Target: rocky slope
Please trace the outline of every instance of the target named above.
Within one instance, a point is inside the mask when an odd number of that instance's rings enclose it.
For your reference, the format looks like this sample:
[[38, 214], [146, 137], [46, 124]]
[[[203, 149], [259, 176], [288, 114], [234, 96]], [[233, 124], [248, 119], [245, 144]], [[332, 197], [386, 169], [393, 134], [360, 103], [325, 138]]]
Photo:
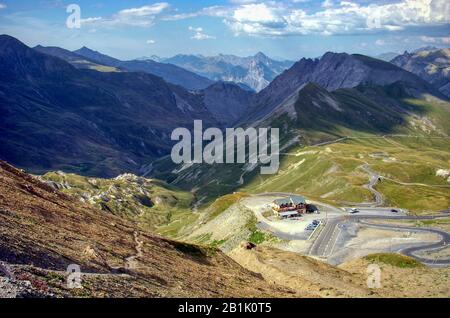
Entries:
[[273, 79], [291, 66], [294, 62], [286, 61], [276, 61], [259, 52], [254, 56], [244, 57], [240, 57], [232, 55], [222, 55], [207, 57], [199, 55], [178, 55], [164, 60], [165, 62], [177, 65], [215, 81], [226, 81], [244, 84], [258, 92], [266, 87]]
[[[0, 286], [9, 293], [2, 296], [63, 297], [194, 297], [279, 297], [295, 295], [293, 291], [267, 282], [259, 276], [243, 268], [219, 251], [203, 247], [167, 240], [138, 230], [133, 223], [83, 204], [0, 160]], [[66, 270], [69, 264], [78, 264], [83, 272], [82, 281], [82, 289], [68, 289], [66, 285], [67, 277]]]
[[162, 77], [166, 81], [173, 84], [179, 85], [187, 89], [193, 90], [206, 88], [214, 82], [207, 78], [172, 64], [166, 63], [161, 63], [151, 60], [139, 60], [121, 61], [85, 47], [73, 52], [90, 60], [106, 66], [122, 69], [133, 72], [143, 72]]
[[79, 176], [74, 174], [69, 174], [60, 171], [56, 172], [50, 172], [38, 178], [54, 188], [54, 189], [73, 196], [82, 202], [90, 204], [96, 208], [108, 213], [130, 220], [137, 222], [142, 228], [154, 231], [160, 226], [165, 225], [173, 221], [181, 213], [191, 214], [191, 206], [193, 199], [193, 195], [188, 192], [182, 191], [161, 181], [153, 179], [148, 179], [131, 174], [124, 174], [112, 179], [103, 179]]
[[8, 36], [0, 36], [0, 136], [0, 158], [5, 159], [14, 164], [38, 172], [53, 170], [62, 170], [97, 176], [116, 176], [124, 172], [138, 172], [142, 165], [147, 164], [154, 159], [167, 154], [171, 150], [170, 133], [176, 127], [192, 127], [194, 119], [202, 119], [205, 125], [219, 125], [206, 108], [200, 95], [190, 93], [181, 87], [169, 84], [162, 79], [151, 74], [126, 72], [101, 72], [76, 68], [62, 59], [41, 53], [28, 47], [16, 39]]
[[398, 56], [390, 62], [408, 71], [414, 73], [434, 86], [443, 94], [450, 98], [450, 48], [440, 49], [425, 49], [427, 48], [410, 53], [406, 52], [402, 55]]

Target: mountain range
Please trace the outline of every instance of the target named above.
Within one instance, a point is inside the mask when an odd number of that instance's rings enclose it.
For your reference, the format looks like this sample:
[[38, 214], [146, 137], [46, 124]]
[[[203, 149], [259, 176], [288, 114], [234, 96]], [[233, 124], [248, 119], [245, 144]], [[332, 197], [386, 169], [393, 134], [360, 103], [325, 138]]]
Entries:
[[[448, 208], [450, 105], [445, 85], [448, 51], [427, 50], [398, 57], [398, 65], [362, 55], [329, 52], [317, 59], [302, 59], [283, 71], [279, 69], [265, 88], [257, 92], [222, 78], [195, 81], [199, 76], [177, 66], [145, 59], [124, 62], [86, 48], [73, 52], [56, 47], [29, 47], [11, 36], [1, 35], [0, 44], [0, 297], [308, 297], [447, 296], [449, 270], [428, 268], [411, 258], [393, 253], [381, 253], [360, 257], [384, 247], [376, 244], [394, 239], [398, 228], [368, 231], [360, 221], [353, 226], [343, 211], [332, 206], [379, 206], [376, 191], [382, 198], [382, 205], [427, 216], [422, 221], [414, 220], [414, 232], [423, 230], [422, 226], [445, 229], [446, 218], [429, 216]], [[257, 164], [174, 164], [170, 157], [172, 130], [181, 127], [191, 129], [196, 119], [202, 120], [205, 127], [271, 127], [280, 129], [280, 168], [275, 175], [260, 175]], [[316, 201], [322, 215], [301, 216], [300, 220], [279, 220], [289, 235], [277, 236], [275, 216], [269, 216], [271, 196], [295, 192]], [[316, 218], [328, 217], [346, 218], [344, 234], [332, 244], [325, 238], [330, 255], [314, 259], [307, 256], [314, 247], [313, 235], [290, 232]], [[373, 264], [381, 266], [391, 277], [380, 289], [367, 288], [367, 267]], [[69, 265], [77, 264], [82, 272], [82, 288], [68, 289]], [[415, 245], [416, 234], [399, 235], [399, 251], [403, 253], [405, 240]], [[340, 238], [349, 240], [350, 255], [345, 257]], [[331, 263], [329, 258], [335, 248], [340, 262]], [[317, 235], [334, 233], [326, 227]], [[402, 213], [390, 207], [383, 213]], [[433, 249], [438, 245], [426, 236]]]
[[[262, 91], [252, 96], [245, 114], [241, 116], [235, 126], [254, 127], [278, 127], [280, 131], [280, 148], [283, 153], [292, 149], [344, 139], [348, 136], [406, 135], [445, 138], [450, 134], [450, 104], [447, 98], [432, 85], [418, 76], [388, 62], [357, 54], [335, 53], [329, 52], [319, 59], [302, 59], [276, 78]], [[191, 189], [194, 183], [197, 197], [208, 199], [236, 191], [248, 182], [260, 179], [258, 166], [246, 164], [230, 165], [225, 169], [220, 165], [195, 165], [187, 167], [174, 165], [163, 158], [154, 162], [150, 176], [167, 180], [184, 189]], [[278, 174], [272, 177], [277, 180]]]
[[257, 92], [263, 89], [277, 76], [287, 69], [291, 67], [294, 62], [288, 61], [275, 61], [259, 51], [256, 55], [247, 57], [240, 57], [233, 55], [220, 55], [207, 57], [200, 55], [177, 55], [173, 57], [164, 59], [159, 59], [159, 61], [176, 65], [215, 81], [222, 81], [238, 83], [246, 85]]
[[[426, 121], [421, 119], [427, 111], [404, 101], [410, 99], [431, 101], [435, 104], [444, 103], [446, 98], [435, 86], [416, 75], [390, 63], [361, 55], [328, 52], [319, 59], [302, 59], [276, 77], [269, 85], [258, 93], [243, 89], [237, 84], [220, 81], [194, 91], [169, 83], [160, 77], [140, 71], [139, 65], [152, 65], [147, 61], [122, 62], [86, 48], [73, 52], [58, 48], [28, 47], [15, 38], [0, 35], [0, 109], [3, 115], [0, 119], [0, 157], [18, 166], [39, 173], [51, 170], [60, 170], [94, 176], [111, 177], [124, 172], [142, 173], [143, 167], [170, 153], [172, 142], [170, 138], [171, 131], [178, 127], [192, 128], [194, 119], [202, 119], [205, 126], [227, 127], [238, 126], [274, 126], [282, 128], [283, 142], [300, 136], [305, 143], [318, 142], [342, 135], [344, 129], [358, 132], [385, 133], [403, 128], [410, 129], [409, 118], [412, 114], [422, 121], [419, 126], [435, 134], [446, 134], [445, 116], [433, 116]], [[258, 58], [265, 60], [261, 53]]]
[[189, 90], [203, 89], [214, 83], [213, 81], [187, 70], [168, 63], [159, 63], [152, 60], [140, 60], [122, 61], [85, 47], [73, 52], [61, 48], [37, 46], [34, 49], [42, 53], [54, 56], [65, 60], [78, 68], [86, 68], [106, 72], [116, 71], [143, 72], [158, 76], [162, 78], [169, 83], [179, 85]]
[[[337, 53], [328, 52], [319, 59], [308, 59], [304, 58], [297, 62], [289, 69], [272, 81], [269, 86], [256, 95], [251, 105], [248, 109], [247, 115], [243, 117], [242, 122], [254, 122], [262, 119], [269, 115], [281, 105], [290, 102], [296, 102], [300, 90], [308, 83], [314, 83], [319, 86], [328, 91], [334, 91], [341, 88], [354, 88], [361, 84], [382, 85], [388, 85], [397, 82], [402, 82], [410, 84], [416, 95], [426, 92], [434, 90], [432, 86], [417, 76], [398, 67], [389, 63], [369, 57], [357, 54]], [[324, 115], [320, 113], [317, 115]]]
[[65, 170], [100, 176], [114, 176], [124, 171], [138, 171], [142, 165], [168, 153], [170, 149], [170, 132], [177, 127], [192, 127], [194, 119], [202, 119], [205, 125], [220, 125], [206, 108], [200, 95], [191, 93], [182, 87], [165, 82], [162, 78], [150, 74], [130, 72], [102, 72], [76, 68], [62, 59], [42, 53], [28, 47], [16, 39], [9, 36], [0, 36], [0, 107], [2, 115], [0, 119], [0, 157], [21, 167], [26, 167], [36, 172], [57, 169]]
[[439, 49], [431, 47], [423, 48], [410, 53], [406, 52], [403, 54], [398, 56], [391, 61], [391, 63], [403, 68], [408, 71], [414, 73], [434, 86], [443, 94], [450, 98], [450, 48]]

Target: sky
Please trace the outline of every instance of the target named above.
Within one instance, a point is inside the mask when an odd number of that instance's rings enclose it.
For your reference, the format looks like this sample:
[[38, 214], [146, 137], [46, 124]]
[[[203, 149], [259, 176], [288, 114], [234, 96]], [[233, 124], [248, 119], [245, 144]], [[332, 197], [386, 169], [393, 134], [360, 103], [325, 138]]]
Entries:
[[406, 50], [410, 51], [425, 46], [450, 47], [450, 0], [380, 0], [376, 1], [360, 0], [286, 0], [282, 1], [230, 0], [169, 0], [165, 1], [127, 0], [118, 1], [104, 0], [0, 0], [0, 34], [7, 34], [16, 37], [27, 45], [59, 46], [71, 50], [84, 46], [121, 59], [130, 59], [153, 55], [169, 57], [179, 54], [199, 54], [209, 56], [220, 54], [232, 54], [240, 56], [247, 56], [262, 52], [276, 59], [298, 60], [303, 57], [318, 57], [328, 51], [358, 53], [374, 56], [388, 52], [401, 53]]

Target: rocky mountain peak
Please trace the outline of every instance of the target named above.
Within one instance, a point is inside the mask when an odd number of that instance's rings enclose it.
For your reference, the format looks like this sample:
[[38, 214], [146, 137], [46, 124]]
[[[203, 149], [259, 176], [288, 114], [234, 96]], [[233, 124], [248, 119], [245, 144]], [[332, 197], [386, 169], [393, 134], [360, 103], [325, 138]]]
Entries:
[[267, 62], [271, 59], [262, 52], [258, 52], [258, 53], [254, 55], [254, 59], [260, 62], [266, 63]]
[[282, 105], [303, 87], [309, 83], [315, 83], [324, 89], [330, 92], [342, 88], [353, 88], [364, 83], [369, 83], [377, 85], [388, 85], [398, 81], [401, 81], [412, 84], [418, 88], [417, 92], [433, 89], [427, 83], [415, 75], [387, 62], [359, 54], [354, 54], [327, 52], [319, 59], [312, 59], [304, 58], [297, 62], [289, 69], [280, 75], [255, 97], [254, 102], [249, 109], [250, 114], [245, 120], [252, 120], [251, 118], [263, 117], [267, 115], [280, 105]]
[[403, 55], [400, 55], [392, 60], [391, 63], [406, 70], [415, 74], [429, 83], [446, 96], [450, 98], [450, 49], [447, 48], [443, 49], [437, 49], [433, 47], [426, 47], [412, 53], [405, 52]]
[[287, 61], [278, 61], [268, 58], [263, 52], [259, 52], [253, 56], [242, 57], [231, 55], [220, 54], [216, 56], [207, 57], [199, 55], [178, 55], [164, 60], [164, 62], [173, 64], [191, 71], [215, 81], [223, 81], [244, 84], [254, 90], [259, 91], [266, 87], [275, 77], [290, 67], [294, 63]]

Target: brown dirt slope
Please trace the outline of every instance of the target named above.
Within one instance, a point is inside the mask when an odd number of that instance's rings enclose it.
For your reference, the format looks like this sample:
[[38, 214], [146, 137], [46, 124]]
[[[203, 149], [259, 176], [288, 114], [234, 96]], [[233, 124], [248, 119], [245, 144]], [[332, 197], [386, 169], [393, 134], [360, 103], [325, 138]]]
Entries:
[[437, 297], [450, 298], [450, 268], [430, 268], [425, 266], [407, 267], [401, 267], [374, 260], [368, 260], [365, 258], [351, 261], [338, 266], [342, 269], [354, 275], [360, 275], [365, 273], [368, 265], [372, 264], [376, 264], [380, 266], [381, 273], [380, 288], [376, 291], [383, 297], [402, 297], [425, 298], [435, 298]]
[[[430, 268], [418, 263], [413, 259], [397, 254], [384, 254], [388, 260], [393, 259], [402, 261], [394, 265], [379, 261], [377, 254], [354, 260], [336, 267], [327, 264], [311, 258], [294, 253], [280, 250], [266, 246], [259, 246], [251, 250], [236, 248], [229, 255], [243, 266], [261, 274], [268, 281], [284, 286], [293, 290], [300, 296], [317, 297], [380, 297], [384, 298], [407, 297], [450, 297], [450, 268]], [[380, 268], [380, 284], [379, 288], [368, 289], [367, 285], [368, 275], [368, 267], [372, 264], [378, 264]]]
[[[218, 250], [168, 240], [138, 231], [133, 223], [95, 209], [57, 191], [27, 174], [18, 170], [4, 162], [0, 161], [0, 262], [9, 265], [15, 276], [15, 285], [7, 288], [20, 289], [23, 281], [27, 281], [29, 295], [57, 296], [110, 297], [130, 296], [135, 297], [220, 297], [286, 297], [294, 295], [291, 290], [265, 281], [261, 276], [245, 269]], [[66, 268], [70, 264], [81, 265], [82, 271], [92, 273], [83, 276], [83, 289], [69, 290], [65, 287]], [[5, 285], [12, 282], [5, 280], [0, 267], [0, 277]]]
[[265, 279], [277, 284], [293, 289], [299, 296], [314, 297], [378, 297], [377, 291], [367, 289], [364, 276], [359, 273], [351, 274], [348, 272], [312, 258], [266, 246], [258, 246], [257, 248], [250, 250], [240, 247], [233, 250], [229, 255], [235, 260], [243, 266], [261, 274]]

